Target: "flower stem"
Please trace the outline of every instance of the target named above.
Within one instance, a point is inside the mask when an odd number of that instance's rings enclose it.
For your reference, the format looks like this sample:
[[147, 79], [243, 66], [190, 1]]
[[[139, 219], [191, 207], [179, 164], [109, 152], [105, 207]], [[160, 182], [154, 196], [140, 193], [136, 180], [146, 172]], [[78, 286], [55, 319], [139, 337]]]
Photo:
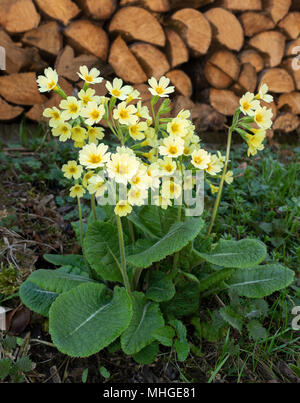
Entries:
[[210, 235], [217, 215], [218, 209], [221, 199], [222, 192], [223, 188], [228, 165], [231, 147], [232, 135], [234, 129], [232, 125], [229, 129], [228, 134], [227, 147], [226, 156], [225, 160], [224, 167], [220, 183], [219, 188], [218, 194], [215, 202], [209, 227], [207, 235], [208, 236]]
[[78, 208], [80, 224], [80, 236], [81, 246], [83, 249], [83, 228], [82, 213], [80, 197], [77, 197], [78, 203]]
[[97, 217], [96, 208], [95, 198], [94, 194], [91, 194], [91, 206], [93, 214], [94, 220], [95, 221], [97, 221]]
[[119, 242], [120, 251], [121, 263], [121, 272], [123, 279], [124, 284], [127, 291], [130, 296], [131, 294], [131, 289], [127, 273], [126, 264], [125, 249], [123, 231], [122, 224], [120, 216], [116, 215], [117, 226], [118, 230]]

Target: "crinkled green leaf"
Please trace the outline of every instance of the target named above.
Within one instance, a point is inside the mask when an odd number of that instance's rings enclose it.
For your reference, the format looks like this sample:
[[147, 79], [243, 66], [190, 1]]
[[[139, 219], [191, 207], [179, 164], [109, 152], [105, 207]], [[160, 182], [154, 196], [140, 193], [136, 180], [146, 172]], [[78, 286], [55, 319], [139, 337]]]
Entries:
[[111, 292], [103, 284], [93, 283], [87, 283], [79, 286], [71, 290], [60, 295], [53, 304], [50, 309], [49, 322], [50, 334], [54, 343], [60, 351], [73, 357], [86, 357], [96, 353], [109, 345], [122, 334], [129, 324], [132, 316], [132, 308], [131, 299], [124, 288], [116, 287], [114, 289], [113, 297], [111, 297]]
[[10, 359], [4, 358], [5, 359], [0, 359], [0, 380], [2, 380], [6, 378], [9, 375], [12, 363]]
[[260, 263], [265, 259], [266, 255], [266, 247], [261, 241], [254, 239], [244, 239], [239, 241], [225, 240], [221, 239], [213, 250], [209, 253], [198, 253], [202, 258], [212, 264], [229, 268], [245, 268], [250, 267], [256, 265]]
[[166, 274], [163, 272], [152, 272], [150, 278], [148, 287], [146, 293], [146, 297], [156, 302], [168, 301], [168, 300], [172, 299], [175, 293], [175, 288], [172, 282], [168, 279]]
[[259, 321], [255, 320], [251, 320], [247, 325], [247, 327], [249, 334], [250, 338], [254, 340], [255, 341], [263, 340], [263, 339], [267, 338], [268, 334], [267, 330], [265, 329]]
[[131, 321], [128, 327], [122, 335], [121, 338], [121, 345], [124, 352], [129, 355], [137, 353], [155, 340], [154, 336], [152, 335], [155, 330], [164, 326], [164, 320], [159, 308], [159, 304], [148, 300], [143, 293], [137, 292], [133, 292], [133, 313]]
[[128, 262], [135, 267], [146, 268], [152, 265], [152, 263], [157, 262], [179, 251], [198, 235], [203, 225], [203, 220], [200, 218], [191, 218], [184, 222], [175, 223], [171, 227], [166, 235], [158, 241], [151, 247], [142, 252], [127, 257]]
[[235, 290], [240, 296], [244, 296], [250, 298], [262, 298], [289, 286], [293, 282], [295, 274], [293, 271], [279, 264], [274, 264], [260, 265], [245, 269], [234, 271], [231, 277], [227, 281], [228, 287]]
[[202, 292], [211, 289], [221, 282], [229, 278], [232, 273], [234, 269], [226, 268], [221, 270], [220, 270], [200, 280], [199, 291]]
[[153, 363], [159, 351], [159, 344], [156, 342], [154, 342], [149, 345], [145, 347], [140, 351], [137, 353], [133, 355], [134, 360], [139, 364], [148, 365]]
[[190, 347], [187, 341], [181, 341], [177, 339], [176, 341], [175, 339], [174, 345], [177, 355], [177, 357], [180, 362], [184, 362], [187, 358], [190, 352]]
[[67, 255], [50, 254], [46, 254], [43, 256], [45, 260], [57, 266], [73, 266], [83, 269], [81, 270], [86, 270], [84, 258], [82, 255], [71, 255], [73, 254]]
[[164, 327], [157, 329], [152, 333], [156, 340], [157, 340], [163, 345], [169, 347], [171, 347], [173, 343], [173, 339], [175, 335], [175, 332], [173, 328], [169, 326], [164, 326]]
[[242, 331], [243, 323], [242, 318], [229, 306], [223, 306], [219, 311], [222, 318], [234, 328], [241, 332]]

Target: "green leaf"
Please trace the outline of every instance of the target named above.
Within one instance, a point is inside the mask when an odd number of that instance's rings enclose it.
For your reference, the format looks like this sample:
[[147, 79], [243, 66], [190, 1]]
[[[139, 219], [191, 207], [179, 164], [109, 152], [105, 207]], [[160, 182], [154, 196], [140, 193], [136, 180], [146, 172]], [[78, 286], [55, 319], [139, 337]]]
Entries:
[[256, 266], [241, 270], [235, 271], [231, 277], [227, 281], [228, 288], [235, 290], [239, 296], [244, 296], [250, 298], [262, 298], [289, 286], [293, 282], [295, 274], [293, 271], [279, 264], [266, 264], [268, 265]]
[[73, 254], [67, 255], [50, 254], [46, 254], [43, 256], [45, 260], [57, 266], [74, 266], [79, 268], [83, 270], [87, 270], [86, 269], [84, 258], [82, 255], [71, 255]]
[[241, 317], [229, 306], [223, 306], [219, 311], [222, 318], [231, 326], [236, 329], [240, 332], [242, 331], [243, 323]]
[[143, 293], [137, 292], [133, 292], [133, 313], [131, 321], [128, 327], [122, 335], [121, 338], [121, 345], [124, 352], [129, 355], [138, 353], [140, 351], [155, 340], [154, 336], [152, 335], [155, 330], [164, 326], [164, 320], [159, 308], [158, 303], [155, 303], [148, 300]]
[[128, 256], [127, 261], [135, 267], [146, 268], [150, 266], [155, 262], [161, 261], [168, 256], [173, 254], [179, 251], [192, 240], [197, 236], [203, 226], [203, 220], [200, 218], [191, 218], [184, 222], [176, 223], [172, 226], [167, 234], [153, 245], [153, 246], [138, 254]]
[[75, 287], [83, 283], [94, 281], [84, 276], [70, 274], [57, 270], [37, 270], [31, 274], [25, 282], [21, 286], [19, 292], [20, 297], [23, 303], [33, 311], [45, 316], [48, 316], [50, 307], [58, 296], [58, 295]]
[[168, 301], [168, 300], [172, 299], [175, 294], [175, 288], [172, 282], [168, 279], [166, 274], [162, 272], [152, 272], [150, 278], [149, 285], [146, 292], [146, 297], [156, 302]]
[[110, 372], [103, 366], [102, 365], [99, 369], [99, 371], [101, 375], [102, 376], [106, 379], [109, 379], [110, 377]]
[[[117, 262], [120, 262], [120, 257], [119, 242], [117, 230], [113, 225], [105, 222], [96, 222], [89, 225], [86, 234], [84, 241], [84, 254], [92, 269], [105, 280], [110, 281], [117, 281], [122, 283], [122, 276]], [[127, 243], [127, 238], [124, 233], [124, 239], [126, 245]]]
[[261, 241], [254, 239], [245, 239], [238, 241], [229, 241], [221, 239], [211, 253], [198, 253], [202, 258], [212, 264], [229, 268], [245, 268], [250, 267], [256, 265], [260, 263], [265, 259], [266, 255], [266, 247]]
[[33, 367], [33, 363], [32, 362], [28, 356], [24, 356], [17, 360], [17, 361], [15, 364], [15, 365], [19, 371], [23, 372], [27, 372], [31, 371], [32, 367]]
[[177, 339], [177, 341], [176, 339], [174, 345], [177, 355], [177, 357], [180, 362], [184, 362], [187, 358], [190, 352], [190, 348], [189, 344], [185, 341], [181, 341]]
[[262, 326], [260, 322], [256, 320], [251, 320], [247, 325], [247, 330], [248, 328], [250, 338], [251, 338], [255, 341], [259, 341], [267, 338], [268, 334], [266, 329]]
[[165, 326], [163, 327], [155, 330], [152, 334], [155, 338], [157, 340], [163, 345], [167, 347], [171, 347], [173, 343], [173, 339], [175, 335], [175, 332], [173, 328], [169, 326]]
[[0, 359], [0, 380], [2, 380], [6, 378], [9, 374], [11, 367], [12, 363], [11, 360], [7, 359]]
[[229, 278], [233, 271], [233, 269], [227, 268], [220, 270], [210, 275], [205, 278], [200, 280], [199, 291], [202, 292], [211, 289], [221, 282]]
[[86, 357], [96, 353], [106, 347], [119, 337], [128, 326], [132, 315], [132, 309], [131, 300], [124, 288], [115, 287], [112, 299], [110, 291], [103, 284], [91, 283], [87, 283], [79, 286], [71, 290], [60, 295], [52, 305], [50, 311], [50, 320], [49, 322], [50, 334], [54, 343], [60, 351], [73, 357]]
[[159, 345], [157, 342], [153, 342], [153, 343], [147, 346], [137, 353], [133, 355], [134, 360], [139, 364], [148, 365], [153, 363], [159, 351]]

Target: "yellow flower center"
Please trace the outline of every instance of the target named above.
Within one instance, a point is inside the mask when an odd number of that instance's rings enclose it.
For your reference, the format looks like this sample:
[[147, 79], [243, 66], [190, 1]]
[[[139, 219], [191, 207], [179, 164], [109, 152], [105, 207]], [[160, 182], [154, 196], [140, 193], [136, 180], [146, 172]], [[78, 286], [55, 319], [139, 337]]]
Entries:
[[112, 95], [116, 97], [119, 97], [121, 94], [120, 90], [116, 89], [113, 89], [112, 91]]
[[165, 170], [168, 172], [172, 172], [173, 170], [173, 168], [171, 164], [167, 164], [165, 167]]
[[256, 116], [256, 122], [261, 123], [263, 120], [263, 115], [262, 115], [258, 113]]
[[94, 110], [90, 115], [93, 120], [98, 120], [100, 117], [100, 112], [96, 110]]
[[69, 111], [72, 113], [77, 113], [79, 108], [78, 107], [76, 104], [70, 104], [69, 107]]
[[163, 88], [158, 86], [158, 87], [155, 88], [156, 93], [159, 95], [165, 94], [163, 93], [165, 92]]
[[84, 96], [82, 99], [82, 102], [86, 107], [88, 104], [91, 100], [92, 99], [88, 96]]
[[132, 126], [130, 130], [131, 130], [131, 134], [134, 135], [136, 135], [138, 132], [138, 127], [136, 126]]
[[62, 126], [61, 128], [61, 132], [64, 133], [68, 133], [69, 131], [68, 127], [66, 126]]
[[77, 168], [73, 166], [69, 168], [69, 172], [73, 174], [74, 173], [77, 171]]
[[121, 119], [127, 119], [129, 118], [129, 114], [127, 110], [121, 110], [119, 115]]
[[248, 101], [245, 101], [243, 104], [243, 109], [247, 111], [247, 109], [248, 111], [251, 107]]
[[85, 75], [85, 81], [88, 82], [92, 82], [93, 81], [93, 77], [90, 75]]
[[173, 133], [178, 133], [180, 128], [179, 129], [179, 125], [177, 123], [173, 123], [171, 126], [171, 129]]
[[202, 157], [200, 156], [195, 156], [193, 159], [195, 163], [200, 165], [203, 161]]
[[96, 155], [94, 154], [90, 156], [89, 163], [96, 164], [100, 163], [102, 160], [101, 156], [100, 155]]
[[60, 118], [60, 114], [56, 111], [53, 111], [52, 114], [52, 118], [56, 120], [58, 120]]
[[55, 81], [51, 81], [49, 82], [48, 83], [48, 88], [51, 89], [55, 87], [56, 85]]
[[177, 154], [178, 150], [176, 146], [170, 146], [168, 152], [172, 155], [173, 155]]

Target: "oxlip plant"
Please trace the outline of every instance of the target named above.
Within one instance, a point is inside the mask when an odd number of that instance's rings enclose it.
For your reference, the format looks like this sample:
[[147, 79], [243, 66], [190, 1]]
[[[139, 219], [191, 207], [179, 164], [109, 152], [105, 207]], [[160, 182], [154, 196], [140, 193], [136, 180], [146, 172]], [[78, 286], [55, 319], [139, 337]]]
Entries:
[[[46, 260], [59, 267], [55, 270], [36, 270], [20, 287], [20, 298], [30, 309], [49, 318], [49, 328], [53, 342], [61, 352], [74, 357], [87, 357], [107, 347], [111, 351], [120, 348], [138, 362], [146, 364], [153, 362], [159, 351], [160, 345], [174, 349], [180, 361], [186, 360], [190, 350], [185, 324], [191, 315], [196, 317], [201, 297], [215, 294], [220, 290], [234, 290], [240, 297], [261, 298], [292, 284], [294, 272], [276, 263], [263, 264], [267, 253], [265, 244], [256, 239], [243, 239], [238, 241], [219, 239], [212, 232], [225, 183], [230, 184], [234, 179], [232, 171], [228, 170], [232, 136], [239, 135], [248, 145], [248, 157], [263, 149], [266, 130], [272, 126], [272, 110], [262, 106], [260, 101], [272, 102], [267, 86], [263, 84], [257, 94], [248, 93], [243, 96], [229, 128], [226, 154], [211, 154], [202, 147], [187, 110], [181, 110], [176, 117], [171, 118], [169, 95], [175, 90], [167, 77], [149, 79], [149, 90], [152, 95], [150, 108], [142, 104], [139, 92], [118, 78], [106, 83], [108, 96], [97, 96], [91, 85], [102, 82], [100, 71], [82, 66], [78, 75], [84, 82], [83, 89], [76, 96], [67, 96], [58, 84], [58, 76], [55, 70], [48, 68], [38, 81], [41, 92], [55, 91], [63, 97], [59, 107], [48, 108], [44, 112], [54, 135], [62, 142], [72, 141], [78, 152], [78, 158], [62, 166], [63, 173], [70, 181], [70, 195], [78, 201], [80, 224], [79, 229], [82, 255], [45, 255]], [[202, 186], [205, 181], [215, 201], [210, 222], [206, 224], [200, 214], [191, 214], [184, 195], [188, 193], [196, 199], [203, 197], [197, 182], [200, 174]], [[82, 198], [87, 192], [90, 196], [91, 212], [87, 227], [82, 219], [81, 206]], [[110, 135], [105, 137], [104, 123]]]

